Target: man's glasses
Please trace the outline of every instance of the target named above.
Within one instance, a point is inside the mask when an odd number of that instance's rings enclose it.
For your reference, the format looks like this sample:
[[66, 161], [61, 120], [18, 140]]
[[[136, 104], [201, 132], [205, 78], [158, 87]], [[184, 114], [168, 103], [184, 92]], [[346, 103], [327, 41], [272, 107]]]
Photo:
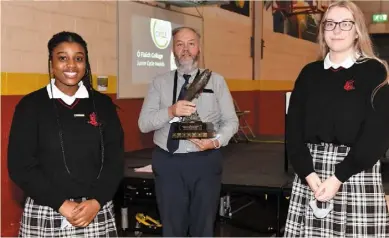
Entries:
[[325, 21], [323, 22], [324, 28], [324, 30], [329, 31], [333, 31], [339, 23], [340, 30], [341, 29], [343, 31], [350, 31], [355, 23], [354, 21], [353, 21], [348, 20], [339, 22], [331, 21]]

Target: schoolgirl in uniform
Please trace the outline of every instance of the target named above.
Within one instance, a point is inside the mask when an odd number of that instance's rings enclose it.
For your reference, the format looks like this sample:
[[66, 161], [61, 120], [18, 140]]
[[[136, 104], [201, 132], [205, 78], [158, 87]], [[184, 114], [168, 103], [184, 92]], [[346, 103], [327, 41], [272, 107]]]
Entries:
[[11, 179], [23, 190], [27, 197], [20, 225], [19, 236], [50, 237], [72, 237], [76, 236], [91, 237], [98, 237], [117, 236], [112, 199], [123, 176], [123, 133], [120, 121], [117, 114], [115, 106], [110, 98], [94, 90], [91, 84], [92, 75], [89, 62], [87, 44], [78, 34], [70, 32], [60, 32], [52, 37], [48, 44], [49, 57], [48, 63], [51, 80], [47, 86], [29, 94], [23, 97], [16, 107], [10, 133], [8, 152], [8, 168]]
[[375, 56], [362, 13], [358, 7], [350, 1], [340, 1], [331, 4], [325, 13], [320, 25], [319, 40], [322, 60], [308, 64], [302, 70], [296, 82], [290, 100], [287, 122], [287, 150], [296, 173], [291, 196], [284, 237], [389, 237], [389, 220], [380, 171], [380, 158], [389, 146], [389, 103], [388, 70], [386, 64]]

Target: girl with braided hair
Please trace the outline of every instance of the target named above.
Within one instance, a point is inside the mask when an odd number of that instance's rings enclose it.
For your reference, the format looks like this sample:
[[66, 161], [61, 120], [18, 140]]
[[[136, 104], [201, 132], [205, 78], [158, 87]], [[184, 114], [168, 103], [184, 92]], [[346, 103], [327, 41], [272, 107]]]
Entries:
[[27, 197], [18, 236], [59, 237], [87, 236], [94, 237], [117, 236], [112, 200], [123, 175], [123, 131], [117, 114], [115, 105], [109, 97], [96, 91], [92, 87], [92, 75], [90, 67], [86, 42], [78, 34], [70, 32], [60, 32], [52, 37], [48, 43], [49, 58], [48, 62], [50, 81], [48, 85], [23, 97], [16, 107], [10, 133], [8, 152], [8, 168], [11, 179], [22, 189]]

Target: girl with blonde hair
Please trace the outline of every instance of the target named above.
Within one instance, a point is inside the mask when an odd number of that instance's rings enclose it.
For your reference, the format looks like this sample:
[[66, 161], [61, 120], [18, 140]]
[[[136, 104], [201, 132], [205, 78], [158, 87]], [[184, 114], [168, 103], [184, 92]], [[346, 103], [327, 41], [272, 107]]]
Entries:
[[320, 25], [318, 40], [321, 51], [319, 60], [305, 66], [296, 81], [289, 103], [286, 134], [288, 155], [296, 174], [293, 185], [284, 237], [385, 237], [389, 235], [389, 219], [381, 177], [379, 160], [389, 146], [389, 108], [386, 103], [389, 101], [388, 66], [374, 54], [362, 11], [354, 3], [347, 1], [338, 1], [330, 5], [324, 15]]

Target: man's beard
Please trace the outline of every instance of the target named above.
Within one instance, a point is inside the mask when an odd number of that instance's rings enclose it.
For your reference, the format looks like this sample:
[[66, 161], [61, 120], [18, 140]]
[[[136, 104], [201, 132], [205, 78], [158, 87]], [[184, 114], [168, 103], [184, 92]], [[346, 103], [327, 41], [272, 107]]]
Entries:
[[198, 68], [198, 64], [199, 54], [193, 57], [194, 56], [189, 56], [192, 58], [184, 60], [180, 60], [178, 56], [175, 54], [174, 53], [175, 59], [175, 61], [177, 68], [178, 71], [184, 74], [188, 74], [192, 72], [194, 70]]

